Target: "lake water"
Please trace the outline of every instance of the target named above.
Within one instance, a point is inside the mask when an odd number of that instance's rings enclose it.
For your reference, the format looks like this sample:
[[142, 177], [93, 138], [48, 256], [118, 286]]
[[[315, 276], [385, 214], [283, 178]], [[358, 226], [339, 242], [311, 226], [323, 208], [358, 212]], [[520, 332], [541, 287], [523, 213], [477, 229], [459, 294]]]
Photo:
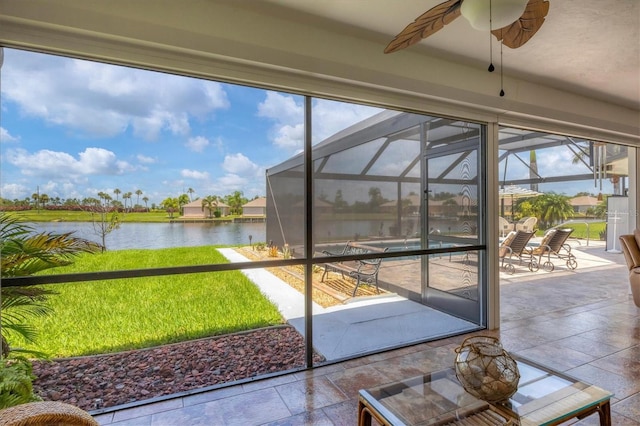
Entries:
[[[174, 247], [217, 245], [249, 244], [249, 238], [251, 234], [253, 243], [265, 241], [266, 223], [122, 223], [119, 229], [113, 230], [106, 238], [106, 245], [108, 250], [132, 249], [132, 248], [151, 249]], [[97, 242], [101, 242], [100, 234], [95, 232], [91, 222], [48, 222], [46, 223], [28, 223], [37, 232], [50, 232], [61, 233], [75, 231], [73, 235]]]

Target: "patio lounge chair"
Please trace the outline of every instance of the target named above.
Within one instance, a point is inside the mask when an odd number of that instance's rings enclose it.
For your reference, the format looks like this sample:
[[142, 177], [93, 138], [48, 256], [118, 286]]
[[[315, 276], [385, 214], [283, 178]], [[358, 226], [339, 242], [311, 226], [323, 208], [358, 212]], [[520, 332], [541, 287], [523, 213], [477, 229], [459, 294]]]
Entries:
[[[531, 231], [523, 231], [519, 230], [510, 232], [501, 244], [499, 248], [499, 257], [501, 260], [501, 267], [503, 267], [508, 274], [513, 274], [515, 271], [515, 267], [513, 264], [514, 258], [518, 259], [519, 263], [521, 264], [523, 260], [528, 260], [528, 266], [530, 271], [534, 271], [538, 269], [537, 260], [527, 252], [526, 247], [535, 232]], [[504, 264], [508, 258], [508, 264]]]
[[[547, 231], [543, 239], [538, 247], [526, 247], [530, 255], [538, 258], [536, 265], [541, 265], [545, 271], [549, 272], [553, 271], [555, 267], [551, 259], [552, 254], [559, 259], [565, 261], [568, 268], [572, 270], [576, 269], [578, 265], [575, 255], [571, 251], [571, 246], [565, 242], [574, 230], [570, 228], [561, 228]], [[542, 256], [546, 256], [547, 260], [542, 264]]]

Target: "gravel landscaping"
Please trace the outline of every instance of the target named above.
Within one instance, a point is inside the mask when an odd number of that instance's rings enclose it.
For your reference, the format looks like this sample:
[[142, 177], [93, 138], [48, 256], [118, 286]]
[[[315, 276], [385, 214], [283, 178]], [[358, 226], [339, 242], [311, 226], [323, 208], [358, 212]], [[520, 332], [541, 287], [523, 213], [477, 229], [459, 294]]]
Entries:
[[[291, 326], [279, 326], [146, 349], [110, 354], [33, 362], [35, 376], [34, 391], [44, 399], [69, 403], [88, 411], [116, 406], [161, 396], [173, 394], [305, 366], [304, 338]], [[339, 275], [320, 282], [323, 270], [319, 269], [314, 272], [313, 300], [324, 307], [337, 305], [348, 299], [354, 285], [350, 279], [340, 279]], [[300, 292], [304, 293], [303, 267], [277, 268], [266, 268]], [[252, 260], [267, 258], [267, 251], [260, 252], [249, 248], [237, 248], [239, 252]], [[374, 288], [363, 284], [358, 290], [358, 296], [377, 294]], [[320, 362], [324, 360], [320, 354], [314, 354], [314, 362]]]
[[[62, 359], [49, 362], [34, 361], [34, 374], [38, 377], [34, 382], [34, 391], [44, 399], [69, 403], [88, 411], [196, 389], [305, 366], [304, 339], [292, 326], [281, 326], [145, 349], [113, 354]], [[314, 362], [321, 362], [323, 358], [315, 353]]]

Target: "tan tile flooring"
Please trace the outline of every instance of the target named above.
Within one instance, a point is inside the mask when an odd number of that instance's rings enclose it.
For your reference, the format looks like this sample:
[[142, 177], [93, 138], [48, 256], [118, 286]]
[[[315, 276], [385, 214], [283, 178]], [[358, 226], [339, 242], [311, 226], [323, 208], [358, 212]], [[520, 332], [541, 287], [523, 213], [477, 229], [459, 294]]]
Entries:
[[[621, 254], [606, 253], [602, 248], [593, 248], [590, 253], [611, 261], [598, 266], [569, 271], [561, 267], [550, 273], [541, 271], [521, 278], [505, 277], [501, 282], [501, 329], [495, 332], [507, 349], [540, 363], [616, 393], [612, 401], [612, 425], [640, 425], [640, 308], [635, 307], [628, 292], [628, 282]], [[420, 344], [319, 368], [164, 401], [96, 416], [97, 420], [104, 425], [295, 425], [356, 425], [357, 390], [444, 368], [452, 364], [455, 349], [466, 336]], [[566, 424], [598, 425], [598, 415], [579, 421], [571, 421]]]

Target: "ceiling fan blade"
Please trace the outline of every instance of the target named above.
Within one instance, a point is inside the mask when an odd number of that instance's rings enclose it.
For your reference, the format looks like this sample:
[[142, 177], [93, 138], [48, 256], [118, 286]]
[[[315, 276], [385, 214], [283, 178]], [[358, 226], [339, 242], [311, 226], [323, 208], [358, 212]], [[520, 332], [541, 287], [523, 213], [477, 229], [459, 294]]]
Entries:
[[522, 16], [513, 23], [505, 27], [491, 31], [493, 35], [506, 46], [513, 49], [520, 47], [526, 43], [540, 28], [544, 22], [549, 10], [549, 1], [545, 0], [529, 0], [529, 1]]
[[410, 24], [391, 41], [384, 51], [384, 53], [391, 53], [406, 48], [435, 33], [461, 15], [460, 7], [463, 0], [448, 0], [430, 9], [426, 12], [418, 17], [414, 22]]

